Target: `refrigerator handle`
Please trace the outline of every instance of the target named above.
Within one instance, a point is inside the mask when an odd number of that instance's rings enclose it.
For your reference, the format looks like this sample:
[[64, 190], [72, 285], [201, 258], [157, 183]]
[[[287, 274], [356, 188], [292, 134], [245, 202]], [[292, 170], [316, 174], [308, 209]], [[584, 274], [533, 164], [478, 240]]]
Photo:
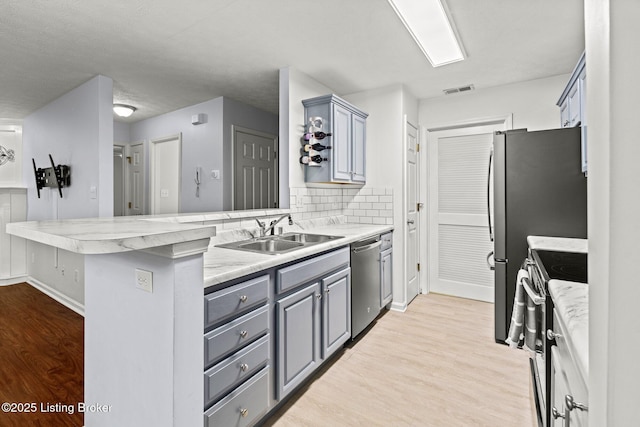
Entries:
[[490, 260], [494, 255], [494, 251], [490, 251], [492, 252], [489, 252], [486, 258], [486, 261], [488, 266], [491, 271], [495, 270], [495, 258], [493, 264], [491, 264]]
[[487, 207], [488, 219], [489, 233], [490, 241], [493, 242], [494, 238], [492, 225], [491, 208], [491, 177], [492, 169], [493, 153], [494, 155], [493, 149], [493, 145], [490, 152], [488, 172], [487, 187]]

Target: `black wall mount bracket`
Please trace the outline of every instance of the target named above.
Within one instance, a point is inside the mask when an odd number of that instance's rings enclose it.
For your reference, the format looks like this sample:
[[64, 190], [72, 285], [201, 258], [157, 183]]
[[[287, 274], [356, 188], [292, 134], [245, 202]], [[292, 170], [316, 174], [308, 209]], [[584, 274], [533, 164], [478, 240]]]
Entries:
[[51, 154], [48, 155], [51, 163], [51, 167], [45, 168], [36, 168], [35, 159], [32, 158], [33, 167], [34, 171], [38, 198], [40, 198], [40, 190], [45, 187], [57, 188], [61, 198], [63, 198], [62, 188], [69, 187], [71, 183], [70, 178], [70, 167], [66, 165], [55, 165]]

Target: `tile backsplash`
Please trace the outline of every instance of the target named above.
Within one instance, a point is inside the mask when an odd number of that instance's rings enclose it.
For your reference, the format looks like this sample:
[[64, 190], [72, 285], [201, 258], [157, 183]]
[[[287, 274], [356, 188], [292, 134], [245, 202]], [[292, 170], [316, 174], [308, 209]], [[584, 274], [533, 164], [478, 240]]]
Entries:
[[290, 189], [290, 208], [292, 215], [300, 219], [309, 219], [330, 216], [337, 216], [342, 215], [346, 216], [347, 222], [371, 224], [393, 225], [393, 188], [373, 188], [369, 187], [359, 188], [317, 188], [299, 187]]

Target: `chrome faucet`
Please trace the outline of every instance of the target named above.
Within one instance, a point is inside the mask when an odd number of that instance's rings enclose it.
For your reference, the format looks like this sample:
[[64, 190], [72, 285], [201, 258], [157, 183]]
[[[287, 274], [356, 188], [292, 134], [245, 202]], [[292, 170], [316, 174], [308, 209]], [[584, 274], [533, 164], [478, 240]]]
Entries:
[[255, 219], [258, 224], [260, 228], [260, 237], [264, 237], [269, 231], [271, 235], [274, 235], [274, 229], [277, 224], [284, 218], [288, 217], [288, 221], [289, 225], [293, 225], [293, 221], [290, 214], [285, 214], [274, 220], [270, 224], [267, 228], [265, 223], [256, 218]]

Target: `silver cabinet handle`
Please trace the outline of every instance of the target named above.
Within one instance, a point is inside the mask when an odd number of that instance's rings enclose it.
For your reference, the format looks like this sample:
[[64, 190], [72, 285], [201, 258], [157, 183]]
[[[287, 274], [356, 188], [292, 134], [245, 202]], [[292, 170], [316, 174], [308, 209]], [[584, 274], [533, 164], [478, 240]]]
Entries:
[[240, 413], [242, 417], [246, 417], [248, 414], [248, 409], [244, 408], [242, 408], [241, 410], [240, 408]]
[[241, 338], [246, 338], [248, 334], [249, 333], [245, 330], [242, 330], [240, 333]]
[[548, 329], [546, 333], [547, 339], [551, 341], [551, 340], [555, 340], [562, 337], [562, 335], [554, 332], [553, 330], [549, 329]]
[[248, 298], [246, 295], [242, 295], [241, 297], [240, 295], [240, 301], [243, 303], [247, 302]]
[[574, 399], [572, 395], [566, 395], [565, 398], [565, 402], [566, 408], [570, 411], [574, 409], [577, 409], [583, 411], [588, 411], [588, 407], [586, 405], [579, 403], [575, 402]]
[[562, 418], [563, 419], [565, 418], [565, 414], [564, 413], [560, 413], [554, 406], [552, 409], [552, 415], [554, 419]]
[[240, 366], [241, 371], [246, 372], [249, 368], [248, 364], [244, 363], [243, 362]]
[[322, 294], [316, 294], [316, 297], [319, 301], [322, 297]]
[[330, 293], [330, 289], [328, 287], [325, 291], [326, 294]]
[[416, 222], [413, 220], [407, 220], [407, 224], [413, 224]]

